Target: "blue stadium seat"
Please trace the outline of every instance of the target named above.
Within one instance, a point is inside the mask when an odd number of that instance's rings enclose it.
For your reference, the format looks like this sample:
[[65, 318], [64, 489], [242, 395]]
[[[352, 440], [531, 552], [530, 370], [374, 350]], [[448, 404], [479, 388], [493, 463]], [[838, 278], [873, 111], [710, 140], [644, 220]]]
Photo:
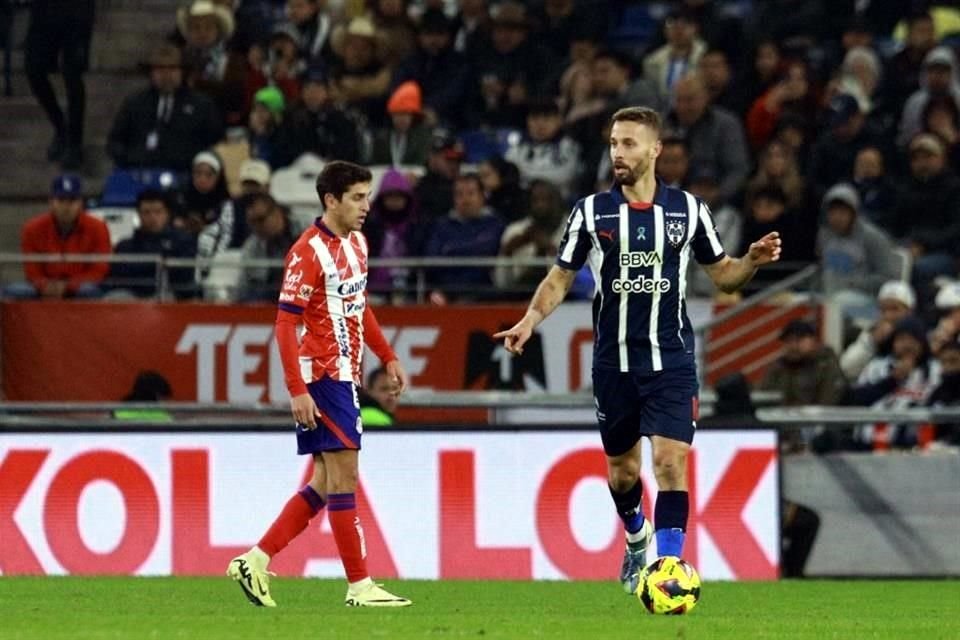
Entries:
[[144, 189], [150, 188], [166, 191], [176, 188], [184, 178], [171, 171], [163, 169], [149, 169], [131, 170], [115, 169], [105, 180], [98, 204], [103, 207], [128, 207], [135, 206], [137, 197]]

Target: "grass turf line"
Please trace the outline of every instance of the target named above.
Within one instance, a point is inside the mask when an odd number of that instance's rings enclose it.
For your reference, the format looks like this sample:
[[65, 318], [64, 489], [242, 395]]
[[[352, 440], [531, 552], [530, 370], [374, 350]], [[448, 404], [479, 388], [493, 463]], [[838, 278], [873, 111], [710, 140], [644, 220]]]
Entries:
[[197, 638], [208, 639], [329, 637], [416, 638], [530, 638], [571, 639], [648, 637], [653, 638], [818, 638], [960, 639], [960, 581], [787, 581], [768, 583], [706, 583], [699, 606], [686, 617], [649, 616], [636, 599], [623, 593], [616, 582], [386, 581], [387, 588], [414, 600], [414, 607], [393, 610], [349, 609], [343, 606], [345, 582], [336, 580], [276, 578], [271, 590], [279, 606], [275, 609], [252, 607], [236, 585], [226, 578], [6, 577], [0, 577], [0, 638], [6, 640], [72, 638]]

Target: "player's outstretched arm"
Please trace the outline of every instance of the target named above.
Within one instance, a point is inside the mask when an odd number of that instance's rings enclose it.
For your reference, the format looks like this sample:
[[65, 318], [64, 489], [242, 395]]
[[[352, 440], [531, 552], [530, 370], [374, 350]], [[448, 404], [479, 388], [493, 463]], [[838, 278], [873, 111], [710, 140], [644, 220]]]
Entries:
[[522, 354], [523, 347], [532, 335], [533, 329], [549, 315], [563, 300], [571, 288], [577, 272], [554, 265], [539, 285], [523, 318], [510, 329], [496, 333], [493, 337], [497, 339], [503, 338], [506, 350], [514, 354]]
[[771, 232], [759, 240], [751, 244], [747, 253], [741, 258], [732, 258], [728, 256], [713, 264], [704, 267], [718, 289], [726, 293], [734, 293], [747, 283], [755, 274], [758, 267], [779, 260], [781, 252], [781, 240], [778, 232]]

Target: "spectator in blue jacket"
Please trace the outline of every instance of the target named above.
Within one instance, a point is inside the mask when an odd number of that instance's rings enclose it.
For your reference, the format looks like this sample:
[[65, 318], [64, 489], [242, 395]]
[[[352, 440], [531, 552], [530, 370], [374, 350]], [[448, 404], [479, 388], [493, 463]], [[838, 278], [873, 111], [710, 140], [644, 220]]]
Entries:
[[[196, 239], [186, 231], [174, 227], [171, 223], [171, 208], [168, 195], [160, 191], [150, 189], [139, 193], [137, 200], [137, 210], [140, 224], [132, 237], [118, 243], [114, 250], [116, 254], [134, 254], [145, 255], [158, 254], [168, 258], [195, 258], [197, 250]], [[126, 263], [118, 262], [112, 264], [109, 279], [115, 291], [124, 291], [136, 297], [147, 298], [158, 295], [156, 263], [136, 262]], [[170, 268], [167, 273], [168, 282], [175, 296], [180, 299], [192, 297], [196, 293], [193, 267]]]
[[[477, 174], [469, 173], [457, 177], [454, 187], [454, 206], [448, 217], [438, 220], [429, 235], [424, 253], [428, 256], [457, 257], [492, 257], [498, 255], [501, 237], [505, 226], [501, 217], [486, 205], [482, 182]], [[492, 269], [488, 267], [444, 267], [430, 270], [429, 280], [436, 290], [431, 297], [435, 303], [443, 303], [449, 298], [463, 299], [481, 297], [492, 290]]]

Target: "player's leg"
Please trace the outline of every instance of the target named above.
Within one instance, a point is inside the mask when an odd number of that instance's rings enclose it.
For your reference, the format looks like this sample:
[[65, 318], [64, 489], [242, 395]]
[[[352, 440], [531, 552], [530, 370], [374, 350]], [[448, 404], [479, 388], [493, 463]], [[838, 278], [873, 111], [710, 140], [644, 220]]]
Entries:
[[269, 573], [267, 568], [271, 558], [283, 549], [306, 528], [310, 520], [321, 511], [325, 504], [325, 490], [326, 474], [323, 459], [320, 454], [314, 454], [314, 469], [310, 482], [289, 499], [277, 517], [257, 544], [247, 552], [233, 559], [228, 567], [227, 575], [237, 581], [250, 601], [258, 606], [276, 606], [269, 590]]
[[605, 452], [607, 457], [608, 485], [616, 510], [624, 525], [626, 543], [619, 578], [625, 591], [632, 594], [636, 588], [639, 574], [645, 565], [646, 549], [651, 538], [652, 529], [642, 513], [642, 485], [640, 481], [641, 456], [638, 427], [640, 418], [638, 399], [628, 374], [598, 370], [594, 370], [594, 389], [598, 423]]
[[653, 468], [658, 486], [658, 494], [654, 511], [655, 531], [658, 556], [682, 556], [689, 511], [689, 503], [687, 481], [687, 460], [690, 444], [682, 441], [660, 436], [652, 436]]
[[653, 470], [658, 486], [658, 494], [654, 510], [654, 525], [658, 556], [682, 556], [689, 510], [689, 500], [687, 490], [687, 460], [695, 429], [698, 387], [695, 372], [692, 368], [666, 371], [646, 382], [644, 392], [647, 398], [644, 410], [642, 431], [650, 436], [653, 461]]
[[358, 451], [354, 449], [344, 449], [337, 451], [328, 451], [323, 454], [327, 469], [328, 506], [328, 516], [349, 585], [345, 599], [346, 606], [406, 606], [412, 604], [409, 600], [392, 594], [384, 590], [370, 578], [366, 564], [366, 551], [363, 532], [357, 512], [355, 495], [358, 483]]

